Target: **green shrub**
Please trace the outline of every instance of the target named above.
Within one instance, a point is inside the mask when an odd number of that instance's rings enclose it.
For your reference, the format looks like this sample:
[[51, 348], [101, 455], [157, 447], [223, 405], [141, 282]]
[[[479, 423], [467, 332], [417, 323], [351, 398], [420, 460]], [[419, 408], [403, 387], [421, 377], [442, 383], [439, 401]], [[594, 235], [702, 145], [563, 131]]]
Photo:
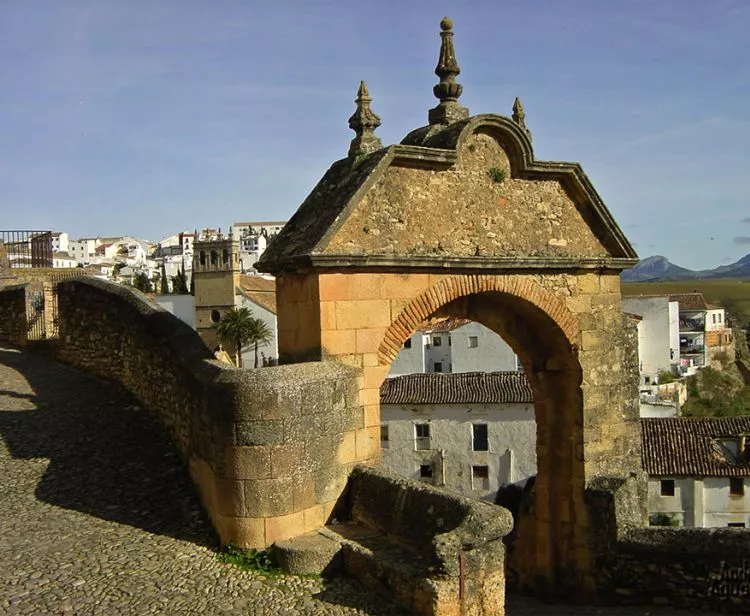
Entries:
[[259, 550], [243, 550], [229, 543], [218, 555], [218, 560], [224, 563], [233, 565], [243, 570], [253, 571], [272, 576], [281, 575], [281, 570], [274, 565], [271, 549]]
[[497, 183], [501, 183], [505, 180], [506, 176], [506, 172], [504, 169], [497, 167], [493, 167], [489, 169], [488, 173], [493, 182]]
[[652, 526], [679, 527], [679, 522], [673, 515], [665, 513], [657, 513], [649, 515], [649, 525]]

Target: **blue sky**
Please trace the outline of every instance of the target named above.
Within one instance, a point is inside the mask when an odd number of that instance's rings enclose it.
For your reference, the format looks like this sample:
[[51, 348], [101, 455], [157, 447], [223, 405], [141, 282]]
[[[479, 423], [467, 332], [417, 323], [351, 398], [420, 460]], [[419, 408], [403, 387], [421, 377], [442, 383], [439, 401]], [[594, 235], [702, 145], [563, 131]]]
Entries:
[[333, 161], [345, 156], [353, 134], [347, 127], [359, 79], [367, 79], [375, 111], [384, 121], [377, 134], [389, 145], [426, 121], [427, 109], [435, 105], [432, 90], [439, 43], [439, 21], [445, 14], [453, 17], [463, 103], [473, 113], [509, 114], [516, 94], [523, 99], [537, 159], [579, 161], [641, 256], [663, 254], [684, 267], [703, 268], [731, 262], [750, 252], [750, 36], [750, 4], [745, 0], [566, 0], [391, 1], [371, 2], [221, 0], [61, 0], [46, 2], [2, 0], [0, 14], [0, 228], [67, 230], [73, 236], [130, 234], [155, 241], [178, 230], [209, 226], [227, 228], [233, 221], [288, 218]]

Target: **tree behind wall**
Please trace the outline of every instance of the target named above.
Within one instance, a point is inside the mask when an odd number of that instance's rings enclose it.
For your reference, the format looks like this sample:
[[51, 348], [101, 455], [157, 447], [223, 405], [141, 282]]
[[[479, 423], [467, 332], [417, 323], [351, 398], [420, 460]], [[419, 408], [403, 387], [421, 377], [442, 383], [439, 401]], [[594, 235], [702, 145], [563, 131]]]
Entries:
[[160, 293], [163, 295], [169, 294], [169, 288], [167, 276], [165, 263], [162, 263], [161, 271], [160, 284]]
[[141, 272], [136, 274], [133, 280], [133, 287], [144, 293], [153, 293], [153, 286], [151, 281], [145, 273]]
[[217, 329], [217, 334], [224, 344], [228, 346], [234, 346], [235, 354], [235, 362], [238, 367], [242, 367], [241, 351], [243, 346], [249, 342], [252, 329], [252, 312], [248, 309], [243, 307], [241, 308], [232, 308], [222, 317]]
[[173, 293], [178, 294], [190, 294], [187, 283], [184, 268], [181, 268], [176, 275], [172, 277], [173, 289]]

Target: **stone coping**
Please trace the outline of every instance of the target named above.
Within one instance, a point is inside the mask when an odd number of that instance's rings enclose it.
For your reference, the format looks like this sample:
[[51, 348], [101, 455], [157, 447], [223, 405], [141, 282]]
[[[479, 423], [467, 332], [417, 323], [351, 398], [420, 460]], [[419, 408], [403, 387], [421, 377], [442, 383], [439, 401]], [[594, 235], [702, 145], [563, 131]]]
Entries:
[[81, 276], [62, 281], [59, 285], [83, 285], [120, 298], [124, 304], [140, 316], [139, 321], [146, 331], [162, 338], [174, 351], [174, 356], [188, 372], [205, 385], [214, 385], [231, 390], [230, 395], [234, 404], [216, 405], [231, 412], [231, 417], [225, 418], [235, 421], [259, 419], [268, 402], [268, 397], [287, 387], [299, 390], [309, 383], [331, 379], [346, 379], [360, 373], [357, 369], [335, 362], [313, 362], [248, 369], [242, 369], [228, 365], [215, 359], [196, 331], [140, 292], [132, 288], [88, 276]]

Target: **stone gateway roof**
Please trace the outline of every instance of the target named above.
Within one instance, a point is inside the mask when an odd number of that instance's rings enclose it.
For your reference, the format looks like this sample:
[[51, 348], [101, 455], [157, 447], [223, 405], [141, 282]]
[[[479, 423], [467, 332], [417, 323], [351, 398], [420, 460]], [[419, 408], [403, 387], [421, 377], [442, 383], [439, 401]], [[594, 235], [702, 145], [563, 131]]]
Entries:
[[513, 118], [491, 114], [471, 116], [456, 100], [463, 87], [454, 81], [459, 71], [453, 49], [452, 23], [444, 21], [438, 76], [441, 80], [434, 92], [441, 102], [428, 113], [429, 125], [410, 132], [401, 144], [381, 148], [373, 132], [381, 121], [369, 108], [370, 94], [362, 83], [350, 125], [357, 135], [347, 158], [335, 162], [282, 230], [271, 242], [255, 267], [267, 273], [331, 268], [443, 271], [447, 267], [477, 271], [539, 268], [621, 270], [636, 264], [637, 255], [579, 164], [536, 160], [520, 102], [514, 106]]
[[[683, 476], [705, 477], [716, 476], [750, 476], [750, 460], [741, 455], [737, 458], [720, 444], [720, 439], [740, 439], [743, 434], [750, 434], [750, 416], [732, 417], [688, 418], [654, 418], [642, 419], [642, 460], [644, 469], [649, 475], [666, 477]], [[740, 454], [742, 454], [742, 443], [739, 442]]]
[[433, 373], [418, 373], [388, 378], [381, 384], [380, 395], [381, 404], [447, 404], [494, 403], [533, 403], [533, 393], [524, 374], [516, 372], [472, 372], [451, 374]]

